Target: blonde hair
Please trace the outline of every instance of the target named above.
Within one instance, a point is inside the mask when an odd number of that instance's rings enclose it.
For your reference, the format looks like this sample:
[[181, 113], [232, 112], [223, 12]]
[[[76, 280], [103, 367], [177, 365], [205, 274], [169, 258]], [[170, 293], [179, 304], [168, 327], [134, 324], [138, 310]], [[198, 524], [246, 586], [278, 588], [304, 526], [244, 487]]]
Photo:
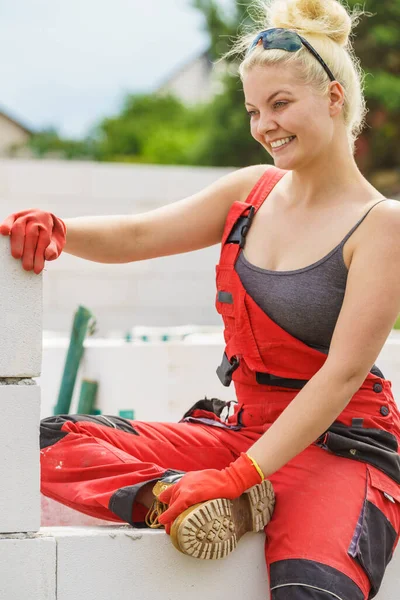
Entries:
[[[307, 40], [324, 60], [337, 80], [343, 87], [345, 95], [342, 113], [351, 152], [355, 153], [355, 142], [365, 126], [365, 117], [368, 111], [364, 96], [364, 76], [359, 60], [355, 55], [350, 38], [353, 26], [356, 26], [361, 15], [372, 15], [362, 10], [350, 10], [337, 0], [255, 0], [249, 11], [258, 28], [244, 31], [228, 53], [224, 57], [245, 53], [259, 32], [272, 27], [284, 28], [294, 30]], [[328, 94], [330, 80], [326, 72], [314, 56], [304, 46], [298, 51], [293, 53], [278, 49], [270, 49], [266, 52], [260, 44], [247, 56], [242, 61], [239, 66], [239, 74], [241, 79], [250, 68], [256, 65], [295, 65], [297, 77], [301, 83], [311, 86], [317, 94], [323, 96]]]

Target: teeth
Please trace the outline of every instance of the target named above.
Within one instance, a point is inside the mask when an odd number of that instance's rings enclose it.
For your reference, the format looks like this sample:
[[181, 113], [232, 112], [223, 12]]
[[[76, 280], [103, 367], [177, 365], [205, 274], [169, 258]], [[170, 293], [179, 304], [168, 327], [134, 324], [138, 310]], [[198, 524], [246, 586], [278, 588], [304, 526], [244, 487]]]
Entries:
[[291, 136], [275, 142], [272, 142], [271, 145], [272, 148], [276, 148], [281, 146], [293, 139], [296, 136]]

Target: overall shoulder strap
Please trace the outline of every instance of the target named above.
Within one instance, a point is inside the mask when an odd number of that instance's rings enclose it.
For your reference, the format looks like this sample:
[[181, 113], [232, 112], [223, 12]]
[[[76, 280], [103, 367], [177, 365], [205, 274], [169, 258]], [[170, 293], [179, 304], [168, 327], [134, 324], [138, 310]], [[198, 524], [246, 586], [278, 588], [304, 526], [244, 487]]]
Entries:
[[271, 165], [256, 183], [250, 192], [245, 202], [254, 206], [256, 212], [277, 183], [288, 171], [276, 167]]
[[[231, 206], [226, 219], [222, 240], [222, 247], [227, 241], [239, 242], [242, 238], [242, 228], [246, 225], [248, 230], [251, 223], [253, 216], [266, 198], [274, 186], [288, 171], [280, 169], [270, 166], [252, 188], [245, 201], [236, 201]], [[243, 216], [246, 212], [248, 216]], [[250, 207], [250, 214], [248, 212]]]

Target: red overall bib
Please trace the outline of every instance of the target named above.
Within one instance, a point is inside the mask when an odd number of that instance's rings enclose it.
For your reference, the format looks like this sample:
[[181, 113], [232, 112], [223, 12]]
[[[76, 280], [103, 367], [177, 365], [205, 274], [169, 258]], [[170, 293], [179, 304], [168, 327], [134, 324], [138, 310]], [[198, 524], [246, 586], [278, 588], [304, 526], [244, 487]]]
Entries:
[[[177, 472], [210, 468], [223, 468], [245, 451], [270, 427], [309, 379], [321, 368], [327, 356], [290, 335], [267, 316], [245, 290], [235, 269], [235, 263], [242, 248], [254, 214], [286, 171], [272, 168], [258, 181], [245, 202], [234, 202], [228, 214], [223, 235], [220, 260], [216, 268], [216, 307], [224, 322], [226, 347], [222, 363], [217, 372], [224, 386], [234, 381], [237, 403], [205, 398], [196, 403], [178, 423], [147, 423], [110, 416], [61, 415], [44, 419], [41, 424], [42, 493], [83, 512], [104, 519], [123, 521], [140, 526], [146, 511], [134, 498], [142, 485]], [[266, 530], [265, 552], [273, 600], [335, 597], [344, 600], [362, 600], [373, 597], [379, 588], [387, 565], [398, 542], [400, 529], [400, 457], [398, 451], [400, 436], [400, 415], [391, 392], [391, 383], [377, 370], [370, 373], [335, 423], [316, 441], [270, 477], [276, 494], [275, 512]]]

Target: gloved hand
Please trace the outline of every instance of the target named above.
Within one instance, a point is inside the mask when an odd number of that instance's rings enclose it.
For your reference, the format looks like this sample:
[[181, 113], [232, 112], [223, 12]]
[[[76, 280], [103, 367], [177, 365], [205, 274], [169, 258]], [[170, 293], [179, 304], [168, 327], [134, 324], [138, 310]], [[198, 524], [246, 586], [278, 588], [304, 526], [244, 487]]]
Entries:
[[66, 226], [64, 222], [53, 214], [39, 209], [29, 209], [9, 215], [0, 225], [0, 233], [3, 235], [11, 235], [11, 253], [14, 258], [18, 259], [22, 257], [22, 265], [25, 271], [29, 271], [33, 269], [37, 275], [43, 270], [45, 260], [54, 260], [61, 254], [66, 242]]
[[217, 498], [235, 499], [252, 486], [260, 483], [263, 479], [257, 470], [252, 461], [246, 453], [241, 453], [238, 459], [222, 470], [210, 469], [186, 473], [178, 482], [170, 486], [157, 497], [161, 501], [170, 507], [158, 517], [158, 521], [165, 526], [166, 532], [169, 533], [172, 522], [185, 510], [192, 505], [205, 501]]

